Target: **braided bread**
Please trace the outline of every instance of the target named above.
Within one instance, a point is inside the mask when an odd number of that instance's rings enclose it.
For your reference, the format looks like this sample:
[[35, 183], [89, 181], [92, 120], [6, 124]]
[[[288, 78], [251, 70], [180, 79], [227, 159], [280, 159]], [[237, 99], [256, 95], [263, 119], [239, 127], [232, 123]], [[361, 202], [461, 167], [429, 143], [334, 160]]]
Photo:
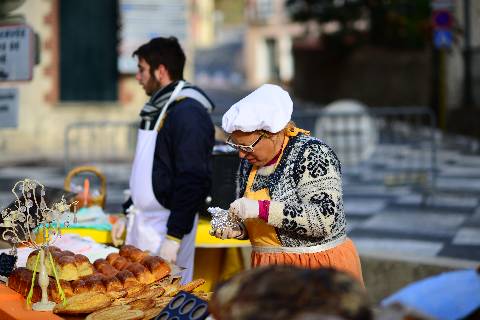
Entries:
[[105, 258], [97, 259], [93, 264], [96, 272], [109, 276], [114, 276], [124, 271], [129, 271], [129, 273], [122, 273], [122, 277], [133, 275], [137, 281], [144, 284], [148, 284], [161, 279], [170, 274], [171, 270], [169, 265], [161, 258], [157, 256], [151, 256], [147, 253], [131, 245], [125, 245], [120, 249], [119, 253], [111, 253]]
[[[170, 274], [170, 266], [160, 257], [152, 256], [132, 246], [123, 246], [119, 253], [111, 253], [104, 259], [97, 259], [92, 266], [87, 257], [68, 251], [63, 251], [55, 247], [48, 248], [55, 262], [55, 267], [59, 276], [61, 286], [67, 298], [88, 293], [104, 294], [114, 299], [136, 295], [140, 294], [146, 285], [156, 283]], [[17, 268], [9, 277], [8, 286], [15, 291], [26, 297], [30, 289], [35, 261], [38, 254], [38, 250], [31, 253], [27, 261], [27, 268]], [[61, 299], [54, 277], [50, 277], [48, 288], [49, 299], [58, 303]], [[34, 284], [32, 302], [41, 301], [41, 292], [37, 276]], [[50, 268], [47, 272], [53, 276], [51, 264], [47, 263]]]
[[[46, 255], [47, 253], [46, 259], [48, 259], [48, 253], [51, 253], [54, 263], [55, 269], [59, 278], [65, 280], [76, 280], [83, 276], [89, 275], [94, 272], [93, 266], [85, 255], [75, 254], [72, 252], [67, 250], [63, 251], [56, 247], [52, 246], [47, 249]], [[40, 250], [33, 250], [28, 257], [26, 265], [27, 269], [31, 270], [35, 270], [35, 263]], [[54, 276], [53, 269], [51, 263], [47, 262], [46, 267], [48, 275]]]

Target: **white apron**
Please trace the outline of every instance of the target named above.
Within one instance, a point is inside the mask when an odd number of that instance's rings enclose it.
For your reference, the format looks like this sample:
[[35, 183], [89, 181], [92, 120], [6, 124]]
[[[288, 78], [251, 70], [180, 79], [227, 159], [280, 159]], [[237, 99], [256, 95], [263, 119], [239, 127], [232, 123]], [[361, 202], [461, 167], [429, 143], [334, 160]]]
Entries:
[[[159, 127], [164, 117], [167, 107], [174, 101], [184, 85], [185, 81], [180, 81], [173, 92], [160, 114], [153, 130], [147, 130], [139, 129], [138, 133], [136, 149], [129, 184], [134, 207], [127, 216], [127, 225], [126, 244], [133, 245], [143, 250], [148, 250], [152, 254], [159, 255], [160, 247], [166, 235], [168, 218], [170, 214], [170, 210], [162, 206], [156, 199], [153, 191], [152, 182], [152, 173], [154, 154]], [[191, 232], [183, 237], [177, 258], [176, 264], [181, 267], [186, 268], [182, 274], [182, 284], [191, 281], [193, 276], [193, 268], [195, 244], [195, 238], [198, 221], [198, 215], [196, 215], [193, 227]]]

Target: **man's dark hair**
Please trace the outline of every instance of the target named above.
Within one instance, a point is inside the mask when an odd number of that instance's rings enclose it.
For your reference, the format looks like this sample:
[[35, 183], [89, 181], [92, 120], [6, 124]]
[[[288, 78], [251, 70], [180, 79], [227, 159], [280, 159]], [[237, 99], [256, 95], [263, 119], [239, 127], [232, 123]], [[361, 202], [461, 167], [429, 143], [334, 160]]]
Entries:
[[149, 42], [142, 45], [136, 50], [133, 52], [132, 56], [138, 56], [138, 58], [142, 58], [147, 62], [150, 67], [150, 72], [153, 77], [155, 71], [161, 63], [167, 69], [172, 80], [183, 80], [183, 74], [186, 58], [184, 53], [176, 37], [170, 37], [166, 38], [162, 37], [158, 37], [150, 40]]

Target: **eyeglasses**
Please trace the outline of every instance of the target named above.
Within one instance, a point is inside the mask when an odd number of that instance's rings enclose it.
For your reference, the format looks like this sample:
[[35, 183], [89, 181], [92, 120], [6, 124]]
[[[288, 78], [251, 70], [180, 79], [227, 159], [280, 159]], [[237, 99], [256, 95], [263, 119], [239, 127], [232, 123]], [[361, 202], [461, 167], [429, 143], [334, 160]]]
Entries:
[[238, 151], [240, 150], [247, 153], [251, 153], [254, 152], [254, 148], [260, 141], [265, 135], [263, 132], [257, 139], [257, 140], [252, 143], [252, 144], [247, 146], [247, 145], [236, 144], [231, 141], [231, 136], [229, 136], [226, 142], [229, 146], [237, 150]]

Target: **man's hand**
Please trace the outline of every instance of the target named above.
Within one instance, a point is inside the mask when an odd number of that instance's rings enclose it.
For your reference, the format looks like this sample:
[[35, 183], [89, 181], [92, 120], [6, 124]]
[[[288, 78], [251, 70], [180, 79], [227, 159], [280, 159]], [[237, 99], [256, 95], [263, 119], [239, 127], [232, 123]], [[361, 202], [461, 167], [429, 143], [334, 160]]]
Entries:
[[124, 243], [123, 235], [125, 231], [126, 225], [126, 219], [125, 217], [121, 217], [117, 219], [117, 220], [112, 226], [111, 233], [112, 241], [114, 245], [114, 246], [118, 246]]
[[230, 204], [229, 212], [235, 215], [242, 220], [248, 219], [251, 218], [258, 218], [259, 214], [259, 207], [258, 202], [257, 200], [253, 200], [246, 198], [241, 198], [236, 200]]
[[177, 259], [178, 252], [180, 247], [181, 240], [177, 239], [174, 240], [171, 238], [166, 237], [163, 242], [160, 248], [159, 255], [161, 257], [167, 261], [168, 262], [175, 263]]

